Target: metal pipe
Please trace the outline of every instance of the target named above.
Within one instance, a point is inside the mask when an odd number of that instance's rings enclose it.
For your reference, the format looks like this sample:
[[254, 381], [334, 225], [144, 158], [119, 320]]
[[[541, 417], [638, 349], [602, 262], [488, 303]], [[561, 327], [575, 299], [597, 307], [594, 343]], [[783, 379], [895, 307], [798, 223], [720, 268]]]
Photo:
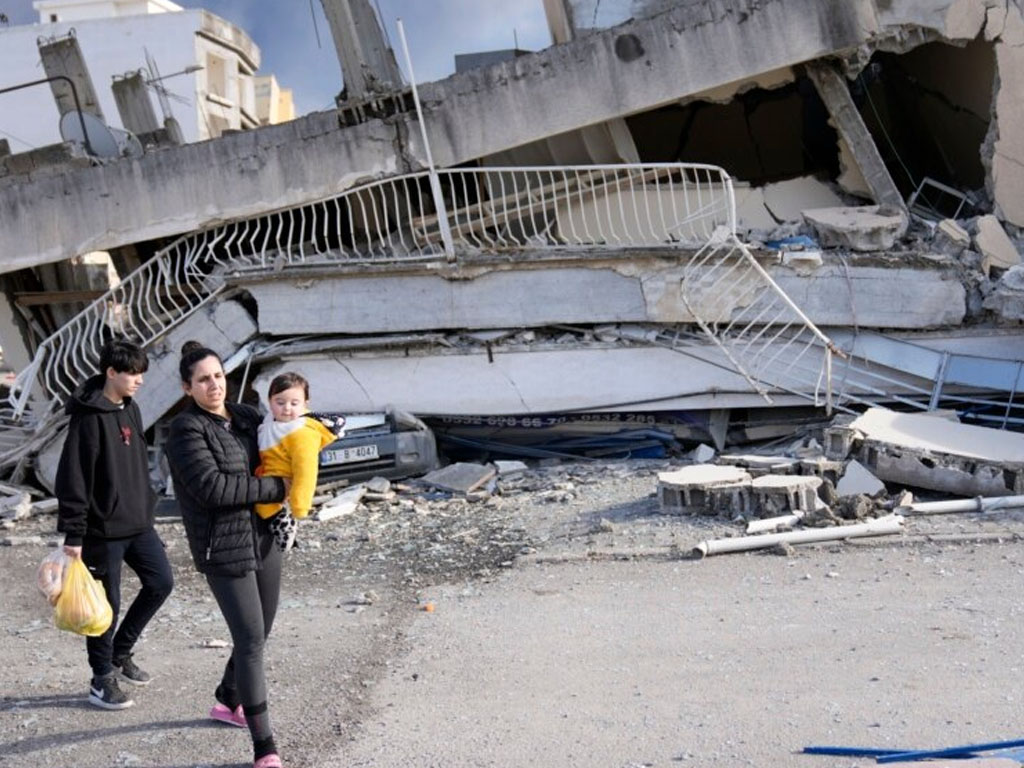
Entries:
[[95, 156], [95, 154], [90, 143], [76, 87], [72, 79], [63, 75], [58, 75], [50, 77], [44, 78], [14, 86], [8, 87], [0, 90], [1, 94], [57, 80], [65, 80], [70, 86], [83, 135], [83, 143], [88, 154]]
[[434, 166], [431, 150], [427, 134], [412, 63], [407, 43], [402, 20], [398, 18], [396, 22], [409, 75], [410, 83], [427, 160], [431, 190], [438, 216], [438, 225], [448, 262], [453, 262], [455, 258], [454, 249], [450, 227], [437, 172]]
[[902, 529], [903, 516], [893, 514], [864, 523], [826, 528], [703, 541], [692, 549], [694, 556], [701, 558], [711, 555], [765, 548], [784, 543], [795, 544], [839, 540], [899, 533]]
[[1016, 496], [990, 497], [980, 497], [947, 501], [915, 503], [898, 508], [899, 514], [940, 514], [966, 512], [976, 512], [980, 513], [1003, 509], [1024, 507], [1024, 495]]

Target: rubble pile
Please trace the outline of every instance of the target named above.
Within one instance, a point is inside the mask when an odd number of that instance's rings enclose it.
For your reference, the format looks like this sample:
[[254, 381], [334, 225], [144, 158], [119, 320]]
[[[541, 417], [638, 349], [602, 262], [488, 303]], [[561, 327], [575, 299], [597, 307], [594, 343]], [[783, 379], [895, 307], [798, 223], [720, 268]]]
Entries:
[[[662, 514], [715, 515], [746, 523], [747, 534], [761, 534], [797, 527], [837, 528], [833, 536], [796, 532], [788, 539], [781, 534], [757, 537], [747, 546], [716, 547], [722, 542], [702, 542], [694, 551], [701, 556], [720, 551], [735, 551], [791, 541], [815, 541], [900, 532], [904, 515], [1014, 508], [1023, 504], [1024, 436], [1003, 430], [960, 424], [954, 412], [901, 413], [873, 407], [857, 418], [841, 414], [823, 431], [821, 443], [813, 437], [795, 442], [784, 455], [744, 454], [721, 455], [715, 463], [697, 463], [658, 474], [658, 501]], [[963, 502], [915, 503], [911, 489], [974, 497]]]

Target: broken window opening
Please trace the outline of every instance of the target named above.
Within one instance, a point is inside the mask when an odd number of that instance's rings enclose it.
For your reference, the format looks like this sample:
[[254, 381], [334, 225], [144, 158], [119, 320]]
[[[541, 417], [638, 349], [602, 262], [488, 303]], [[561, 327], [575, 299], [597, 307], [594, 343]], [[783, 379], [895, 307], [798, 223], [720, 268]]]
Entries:
[[[964, 200], [943, 191], [941, 184], [976, 195], [979, 200], [984, 197], [985, 171], [982, 154], [991, 117], [991, 100], [996, 67], [992, 44], [979, 40], [960, 48], [941, 42], [930, 43], [903, 54], [877, 52], [851, 86], [851, 93], [893, 179], [905, 200], [915, 193], [918, 204], [932, 208], [939, 216], [954, 216]], [[921, 185], [926, 178], [939, 183]], [[960, 216], [969, 215], [973, 211], [962, 211]]]
[[725, 105], [702, 101], [665, 107], [626, 118], [642, 162], [695, 162], [719, 165], [734, 177], [755, 186], [807, 175], [836, 179], [840, 173], [837, 132], [828, 122], [828, 113], [812, 83], [805, 76], [777, 89], [755, 88], [738, 95]]

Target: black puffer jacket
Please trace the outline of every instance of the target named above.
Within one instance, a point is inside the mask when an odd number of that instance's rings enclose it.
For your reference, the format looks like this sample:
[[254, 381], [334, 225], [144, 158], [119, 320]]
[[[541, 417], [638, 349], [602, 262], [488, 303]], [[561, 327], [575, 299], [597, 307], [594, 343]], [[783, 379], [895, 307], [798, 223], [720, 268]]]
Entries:
[[193, 403], [174, 419], [171, 425], [166, 449], [179, 505], [196, 568], [203, 573], [232, 576], [240, 575], [260, 567], [255, 515], [252, 508], [255, 503], [281, 501], [286, 494], [283, 479], [274, 477], [258, 478], [252, 474], [259, 461], [256, 435], [260, 417], [255, 409], [245, 405], [227, 403], [230, 420], [205, 411]]

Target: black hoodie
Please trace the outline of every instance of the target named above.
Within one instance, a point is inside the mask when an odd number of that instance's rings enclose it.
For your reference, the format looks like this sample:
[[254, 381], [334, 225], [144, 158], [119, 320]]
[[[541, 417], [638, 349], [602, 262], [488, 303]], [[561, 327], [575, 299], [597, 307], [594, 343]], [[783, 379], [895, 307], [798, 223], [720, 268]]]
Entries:
[[71, 418], [56, 477], [55, 491], [59, 502], [58, 531], [65, 533], [65, 545], [80, 546], [84, 536], [108, 539], [132, 536], [147, 530], [153, 523], [156, 497], [150, 485], [147, 450], [140, 410], [130, 397], [125, 397], [122, 405], [112, 403], [103, 394], [105, 376], [99, 375], [88, 380], [76, 390], [65, 409]]

